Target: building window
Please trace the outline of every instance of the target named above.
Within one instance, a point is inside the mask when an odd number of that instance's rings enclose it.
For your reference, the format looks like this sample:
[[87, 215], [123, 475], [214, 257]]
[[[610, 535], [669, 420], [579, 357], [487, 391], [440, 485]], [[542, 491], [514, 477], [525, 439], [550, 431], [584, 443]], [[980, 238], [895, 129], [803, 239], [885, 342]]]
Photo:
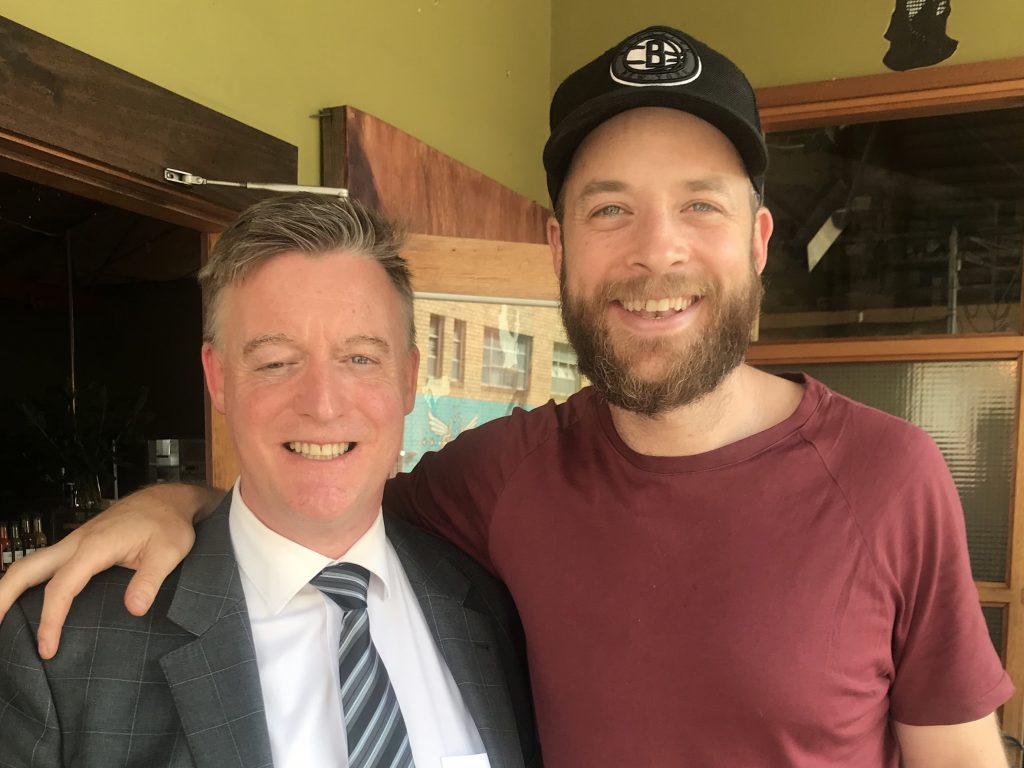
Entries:
[[485, 385], [520, 390], [528, 389], [530, 361], [532, 349], [532, 337], [521, 334], [514, 334], [494, 328], [486, 327], [484, 331], [482, 370], [481, 382]]
[[580, 377], [576, 353], [570, 345], [565, 343], [554, 342], [552, 352], [551, 383], [551, 396], [568, 396], [578, 391], [580, 387]]
[[461, 383], [464, 379], [466, 325], [466, 321], [456, 319], [453, 326], [452, 343], [450, 367], [450, 377], [451, 381]]
[[431, 314], [429, 321], [429, 328], [427, 346], [426, 374], [429, 378], [439, 378], [443, 375], [442, 362], [443, 352], [444, 316]]

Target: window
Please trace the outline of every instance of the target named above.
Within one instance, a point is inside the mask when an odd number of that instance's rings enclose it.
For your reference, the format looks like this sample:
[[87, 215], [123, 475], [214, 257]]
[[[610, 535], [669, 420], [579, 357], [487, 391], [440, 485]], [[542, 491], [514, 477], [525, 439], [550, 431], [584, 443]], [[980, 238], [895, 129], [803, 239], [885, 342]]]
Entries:
[[485, 385], [520, 390], [528, 389], [530, 361], [532, 350], [532, 337], [501, 330], [491, 327], [485, 327], [484, 334], [481, 383]]
[[575, 393], [580, 387], [580, 378], [576, 353], [568, 343], [554, 342], [552, 350], [551, 383], [551, 395], [565, 397]]
[[440, 378], [442, 374], [444, 324], [445, 318], [441, 315], [431, 314], [429, 321], [426, 368], [427, 376], [431, 378]]
[[451, 381], [461, 383], [464, 379], [465, 353], [466, 325], [466, 321], [455, 319], [453, 328], [450, 370], [450, 377]]

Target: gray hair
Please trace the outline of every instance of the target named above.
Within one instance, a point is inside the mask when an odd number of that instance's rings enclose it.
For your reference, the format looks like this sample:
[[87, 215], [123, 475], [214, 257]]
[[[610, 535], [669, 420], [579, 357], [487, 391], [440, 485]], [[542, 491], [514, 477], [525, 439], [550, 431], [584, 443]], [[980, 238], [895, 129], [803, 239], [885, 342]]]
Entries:
[[411, 347], [415, 342], [415, 326], [413, 310], [413, 292], [408, 264], [399, 252], [405, 237], [397, 225], [354, 200], [307, 193], [295, 193], [268, 198], [249, 207], [224, 231], [214, 247], [209, 260], [198, 273], [204, 304], [204, 341], [216, 343], [220, 297], [226, 287], [240, 283], [259, 265], [283, 253], [295, 251], [314, 257], [340, 250], [356, 252], [374, 260], [383, 267], [398, 295], [408, 323], [408, 340]]

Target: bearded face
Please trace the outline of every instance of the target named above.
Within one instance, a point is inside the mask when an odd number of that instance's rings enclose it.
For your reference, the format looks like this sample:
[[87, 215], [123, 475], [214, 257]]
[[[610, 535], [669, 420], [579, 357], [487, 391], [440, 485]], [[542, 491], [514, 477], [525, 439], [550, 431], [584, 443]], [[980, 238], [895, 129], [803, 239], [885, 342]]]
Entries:
[[[651, 417], [697, 401], [713, 391], [744, 359], [749, 343], [752, 326], [759, 314], [763, 287], [752, 258], [744, 280], [726, 291], [717, 280], [706, 278], [698, 281], [678, 276], [648, 276], [602, 284], [593, 296], [584, 296], [568, 288], [566, 264], [570, 257], [567, 253], [561, 264], [560, 285], [562, 319], [569, 340], [577, 352], [579, 368], [610, 403], [625, 410]], [[634, 336], [623, 330], [611, 331], [605, 313], [610, 302], [631, 303], [651, 296], [699, 296], [707, 318], [702, 327], [679, 333], [647, 337]]]

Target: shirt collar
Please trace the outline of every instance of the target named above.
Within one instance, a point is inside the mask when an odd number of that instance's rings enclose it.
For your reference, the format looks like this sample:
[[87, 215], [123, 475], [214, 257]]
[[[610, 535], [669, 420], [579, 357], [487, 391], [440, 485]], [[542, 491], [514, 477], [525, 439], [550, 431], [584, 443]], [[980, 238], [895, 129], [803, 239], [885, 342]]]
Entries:
[[229, 528], [239, 568], [247, 577], [263, 600], [266, 614], [275, 616], [315, 576], [327, 566], [345, 562], [359, 565], [371, 572], [371, 590], [375, 581], [379, 581], [385, 601], [390, 597], [389, 584], [392, 580], [387, 553], [387, 540], [382, 515], [380, 511], [369, 529], [339, 558], [332, 560], [276, 533], [261, 522], [243, 501], [237, 480], [233, 488], [229, 519]]

